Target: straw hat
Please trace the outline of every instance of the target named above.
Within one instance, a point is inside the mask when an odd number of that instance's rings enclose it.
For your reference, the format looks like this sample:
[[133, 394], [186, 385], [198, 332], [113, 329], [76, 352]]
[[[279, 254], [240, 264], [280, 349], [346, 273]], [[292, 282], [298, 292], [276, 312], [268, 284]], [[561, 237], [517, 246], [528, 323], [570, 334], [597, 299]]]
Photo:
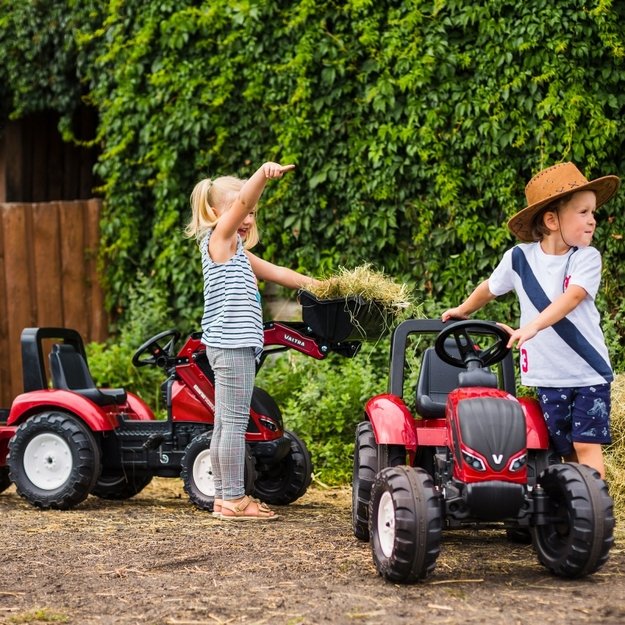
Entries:
[[570, 162], [565, 162], [550, 167], [541, 171], [530, 180], [525, 189], [527, 207], [515, 214], [508, 222], [508, 228], [520, 241], [529, 242], [534, 240], [532, 233], [532, 223], [534, 218], [539, 211], [550, 203], [571, 193], [586, 190], [594, 191], [596, 195], [596, 204], [598, 208], [610, 199], [618, 189], [621, 180], [616, 176], [611, 175], [588, 181], [574, 164]]

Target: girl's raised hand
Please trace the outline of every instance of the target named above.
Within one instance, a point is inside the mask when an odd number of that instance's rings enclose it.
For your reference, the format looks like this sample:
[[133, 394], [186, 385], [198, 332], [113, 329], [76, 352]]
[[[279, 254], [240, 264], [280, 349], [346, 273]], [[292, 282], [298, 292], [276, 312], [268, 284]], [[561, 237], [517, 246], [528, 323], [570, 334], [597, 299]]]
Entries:
[[285, 165], [284, 166], [274, 162], [267, 162], [263, 164], [262, 168], [266, 178], [271, 179], [281, 178], [283, 174], [293, 170], [297, 167], [293, 164]]

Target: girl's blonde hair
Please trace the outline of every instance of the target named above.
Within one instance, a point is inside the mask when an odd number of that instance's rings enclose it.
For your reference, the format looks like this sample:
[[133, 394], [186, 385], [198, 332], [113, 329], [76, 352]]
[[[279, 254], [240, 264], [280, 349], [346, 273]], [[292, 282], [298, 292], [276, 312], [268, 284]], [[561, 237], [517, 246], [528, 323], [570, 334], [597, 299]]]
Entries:
[[[222, 213], [229, 209], [246, 181], [232, 176], [222, 176], [212, 180], [208, 178], [197, 183], [192, 192], [190, 198], [192, 213], [191, 219], [185, 229], [186, 236], [190, 238], [195, 237], [199, 243], [205, 236], [219, 221], [219, 216], [213, 207], [218, 206]], [[259, 237], [256, 220], [254, 220], [247, 234], [244, 244], [244, 249], [250, 249], [258, 243]]]

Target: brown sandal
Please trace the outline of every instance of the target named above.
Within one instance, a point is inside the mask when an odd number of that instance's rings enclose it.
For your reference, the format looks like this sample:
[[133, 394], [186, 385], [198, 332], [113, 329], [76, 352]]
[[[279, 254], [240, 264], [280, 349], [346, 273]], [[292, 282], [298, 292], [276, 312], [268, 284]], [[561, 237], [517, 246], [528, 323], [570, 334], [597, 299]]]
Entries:
[[221, 507], [222, 509], [222, 499], [215, 499], [214, 502], [212, 516], [216, 518], [222, 518]]
[[[264, 503], [246, 495], [238, 502], [234, 502], [226, 500], [222, 500], [221, 505], [221, 514], [220, 518], [223, 520], [242, 521], [258, 521], [265, 520], [270, 521], [278, 519], [280, 517]], [[256, 504], [257, 509], [255, 513], [247, 512], [251, 504]], [[225, 511], [229, 511], [227, 514]]]

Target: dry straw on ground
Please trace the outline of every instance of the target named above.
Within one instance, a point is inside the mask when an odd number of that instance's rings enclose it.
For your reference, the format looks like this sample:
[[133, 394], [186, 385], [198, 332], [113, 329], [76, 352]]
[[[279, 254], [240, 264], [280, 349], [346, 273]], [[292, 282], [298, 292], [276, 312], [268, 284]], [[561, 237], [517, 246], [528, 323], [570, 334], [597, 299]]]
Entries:
[[365, 300], [374, 302], [397, 318], [411, 314], [415, 305], [406, 283], [397, 283], [382, 272], [373, 270], [370, 264], [366, 263], [351, 270], [340, 268], [337, 273], [323, 280], [318, 284], [306, 289], [320, 300], [354, 297], [360, 297]]
[[612, 400], [611, 423], [612, 444], [605, 450], [606, 477], [615, 505], [615, 514], [618, 525], [625, 520], [625, 373], [616, 375], [612, 387]]

